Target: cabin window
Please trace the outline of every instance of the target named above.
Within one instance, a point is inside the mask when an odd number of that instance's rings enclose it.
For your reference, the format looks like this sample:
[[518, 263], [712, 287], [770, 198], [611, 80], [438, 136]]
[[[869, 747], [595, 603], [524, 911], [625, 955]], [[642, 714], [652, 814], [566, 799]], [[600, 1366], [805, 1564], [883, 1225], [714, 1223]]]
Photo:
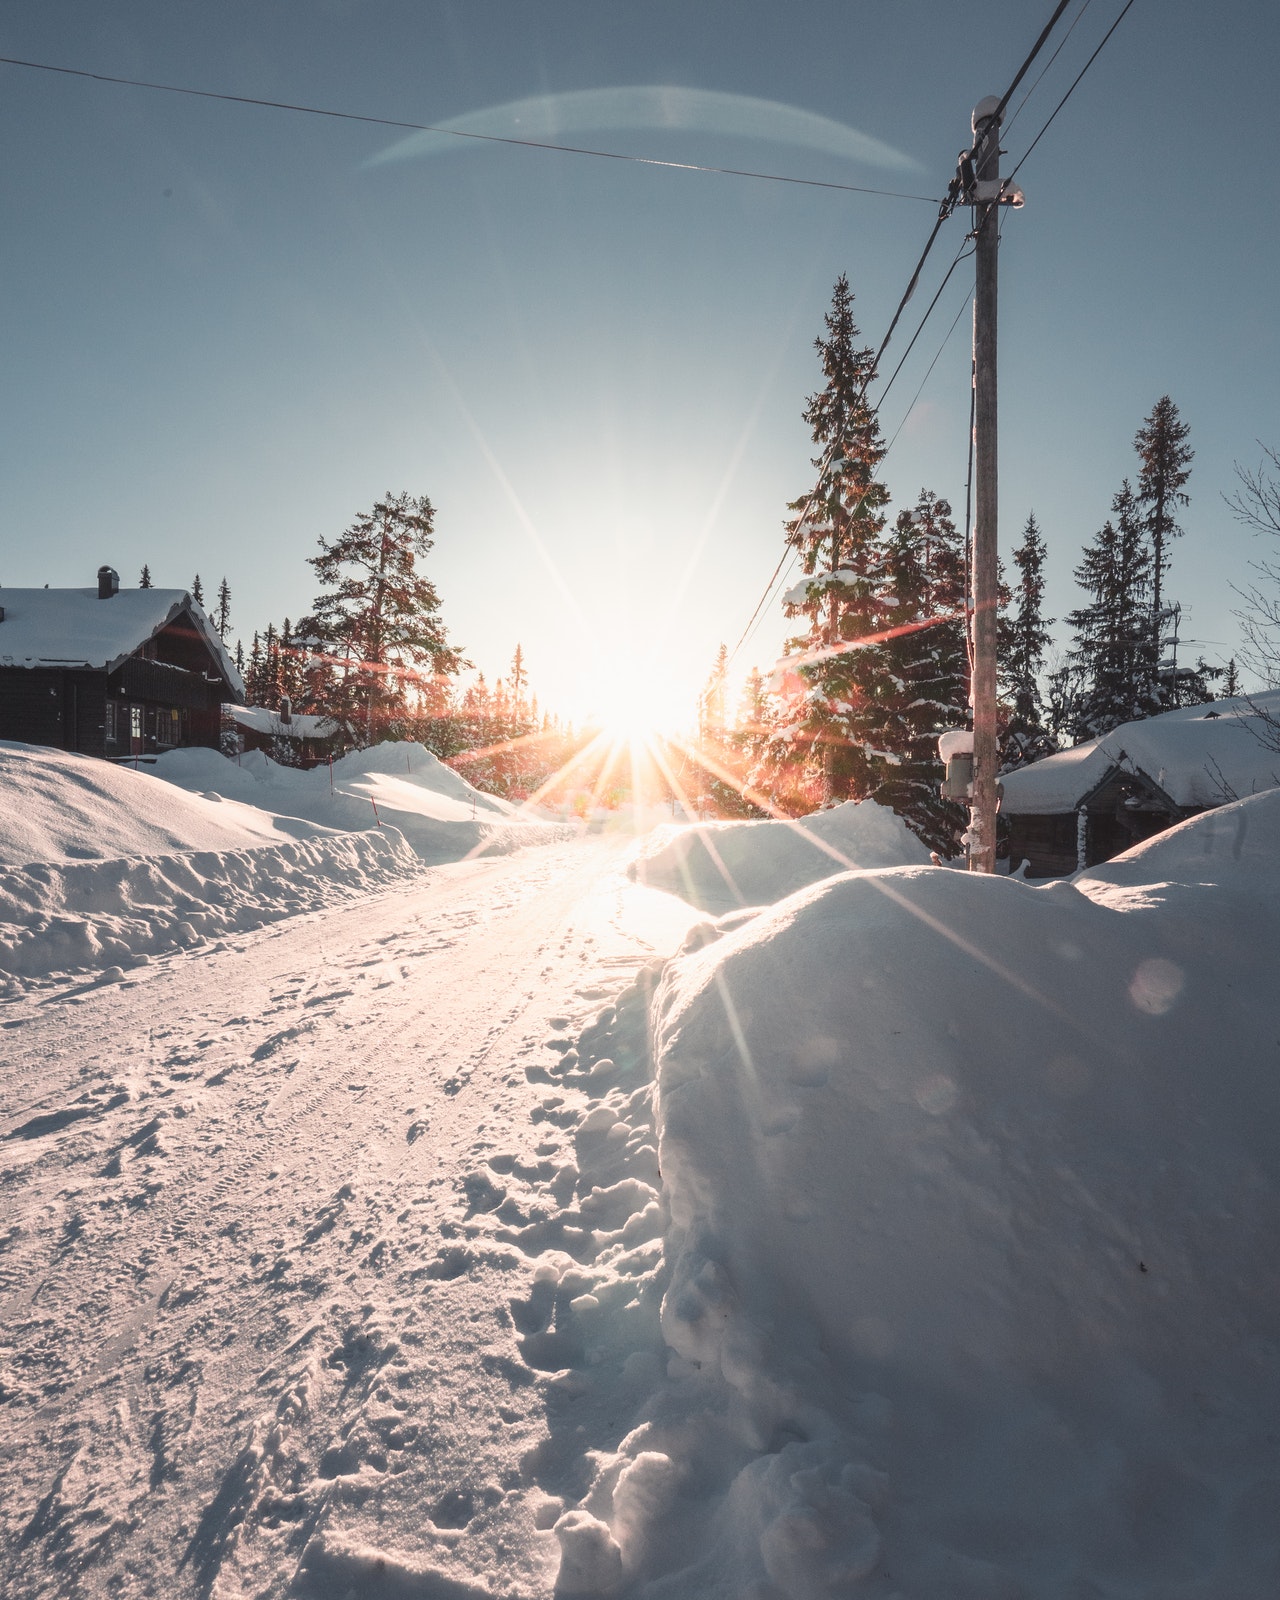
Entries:
[[132, 704], [129, 708], [130, 734], [132, 739], [141, 740], [143, 736], [142, 706]]
[[117, 709], [115, 701], [108, 699], [106, 703], [105, 722], [105, 738], [108, 743], [114, 743], [117, 738]]

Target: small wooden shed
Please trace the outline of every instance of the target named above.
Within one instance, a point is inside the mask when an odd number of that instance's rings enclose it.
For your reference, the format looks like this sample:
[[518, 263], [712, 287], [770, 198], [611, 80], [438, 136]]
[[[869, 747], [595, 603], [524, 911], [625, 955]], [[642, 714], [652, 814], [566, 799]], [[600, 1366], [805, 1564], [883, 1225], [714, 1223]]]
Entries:
[[1002, 777], [1001, 815], [1009, 838], [1011, 871], [1024, 865], [1027, 878], [1062, 876], [1107, 860], [1186, 818], [1260, 790], [1280, 786], [1280, 756], [1257, 737], [1259, 719], [1280, 718], [1280, 690], [1180, 709], [1119, 727], [1106, 736], [1034, 762]]
[[224, 723], [228, 724], [240, 751], [260, 751], [282, 764], [308, 769], [322, 763], [335, 752], [342, 730], [339, 724], [327, 717], [292, 711], [289, 697], [283, 697], [277, 710], [255, 706], [228, 705], [223, 709]]

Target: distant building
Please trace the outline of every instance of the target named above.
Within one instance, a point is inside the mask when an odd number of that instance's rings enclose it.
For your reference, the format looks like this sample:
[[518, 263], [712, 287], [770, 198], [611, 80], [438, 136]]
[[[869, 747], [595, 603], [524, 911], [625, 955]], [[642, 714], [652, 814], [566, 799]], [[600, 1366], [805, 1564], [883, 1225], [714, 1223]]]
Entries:
[[326, 717], [293, 712], [289, 698], [285, 696], [276, 710], [260, 707], [229, 704], [223, 707], [224, 727], [229, 727], [239, 752], [261, 751], [282, 764], [305, 768], [320, 764], [333, 754], [342, 730], [339, 724]]
[[[1251, 731], [1252, 709], [1244, 699], [1229, 699], [1177, 710], [1121, 726], [1102, 737], [1035, 762], [1002, 777], [1001, 815], [1008, 829], [1011, 871], [1025, 863], [1028, 878], [1066, 875], [1107, 860], [1188, 817], [1263, 790], [1280, 787], [1280, 754], [1266, 748]], [[1253, 704], [1280, 724], [1280, 690], [1254, 695]]]
[[103, 566], [95, 589], [0, 588], [0, 737], [114, 760], [188, 746], [219, 747], [222, 703], [244, 701], [244, 685], [212, 622], [187, 590], [120, 589], [116, 572]]

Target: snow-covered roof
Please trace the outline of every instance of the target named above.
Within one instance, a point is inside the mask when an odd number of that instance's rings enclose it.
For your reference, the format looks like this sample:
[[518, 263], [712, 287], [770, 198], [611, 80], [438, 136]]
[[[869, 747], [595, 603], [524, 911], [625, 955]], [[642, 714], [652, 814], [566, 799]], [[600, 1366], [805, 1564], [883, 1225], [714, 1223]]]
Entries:
[[244, 694], [244, 686], [232, 660], [208, 616], [186, 590], [126, 588], [106, 599], [100, 598], [96, 587], [77, 589], [18, 588], [0, 588], [0, 606], [5, 614], [0, 622], [0, 666], [75, 666], [112, 670], [185, 612], [217, 661], [234, 692]]
[[329, 737], [337, 730], [337, 724], [328, 717], [293, 712], [288, 723], [282, 721], [279, 711], [264, 707], [232, 705], [227, 708], [232, 719], [239, 725], [269, 736], [281, 735], [303, 739], [321, 739]]
[[[1228, 699], [1176, 710], [1120, 726], [1105, 736], [1046, 758], [1004, 776], [1002, 810], [1009, 814], [1060, 814], [1074, 809], [1117, 766], [1129, 771], [1142, 770], [1179, 808], [1207, 808], [1280, 785], [1280, 755], [1266, 748], [1252, 733], [1250, 703], [1243, 699]], [[1279, 689], [1252, 696], [1253, 704], [1280, 721]]]

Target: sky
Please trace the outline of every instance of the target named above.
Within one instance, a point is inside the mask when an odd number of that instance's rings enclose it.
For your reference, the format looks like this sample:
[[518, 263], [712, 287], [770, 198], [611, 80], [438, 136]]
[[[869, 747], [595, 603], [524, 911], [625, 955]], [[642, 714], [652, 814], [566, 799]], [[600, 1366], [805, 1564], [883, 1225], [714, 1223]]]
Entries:
[[[307, 559], [389, 489], [431, 497], [437, 541], [427, 563], [451, 638], [490, 679], [506, 671], [518, 641], [542, 704], [578, 720], [642, 689], [665, 720], [688, 723], [721, 641], [734, 651], [781, 553], [786, 506], [813, 486], [812, 445], [800, 413], [821, 378], [813, 346], [838, 273], [848, 273], [865, 342], [878, 345], [931, 227], [977, 99], [1004, 91], [1053, 7], [977, 0], [962, 10], [941, 0], [684, 0], [625, 5], [579, 0], [224, 0], [216, 7], [162, 0], [45, 0], [0, 10], [0, 56], [256, 98], [814, 180], [800, 185], [438, 136], [0, 66], [0, 273], [4, 309], [0, 585], [88, 585], [104, 561], [134, 584], [144, 561], [161, 587], [228, 579], [238, 635], [307, 611], [317, 590]], [[1071, 574], [1124, 476], [1137, 474], [1131, 439], [1160, 395], [1174, 397], [1197, 451], [1168, 591], [1182, 603], [1188, 651], [1223, 661], [1238, 647], [1235, 585], [1264, 551], [1223, 505], [1234, 471], [1280, 441], [1275, 268], [1280, 238], [1274, 61], [1280, 56], [1280, 14], [1262, 0], [1138, 0], [1017, 176], [1028, 203], [1006, 217], [1000, 264], [1000, 541], [1006, 560], [1033, 509], [1050, 546], [1049, 614], [1060, 617], [1082, 600]], [[964, 507], [969, 397], [968, 267], [959, 267], [881, 411], [895, 508], [926, 486]], [[1122, 0], [1074, 0], [1049, 45], [1074, 32], [1005, 131], [1006, 171], [1020, 158], [1121, 9]], [[887, 378], [964, 237], [966, 212], [945, 225], [883, 368]], [[788, 629], [775, 602], [734, 654], [734, 674], [772, 666]], [[845, 192], [817, 182], [890, 190], [913, 199]]]

